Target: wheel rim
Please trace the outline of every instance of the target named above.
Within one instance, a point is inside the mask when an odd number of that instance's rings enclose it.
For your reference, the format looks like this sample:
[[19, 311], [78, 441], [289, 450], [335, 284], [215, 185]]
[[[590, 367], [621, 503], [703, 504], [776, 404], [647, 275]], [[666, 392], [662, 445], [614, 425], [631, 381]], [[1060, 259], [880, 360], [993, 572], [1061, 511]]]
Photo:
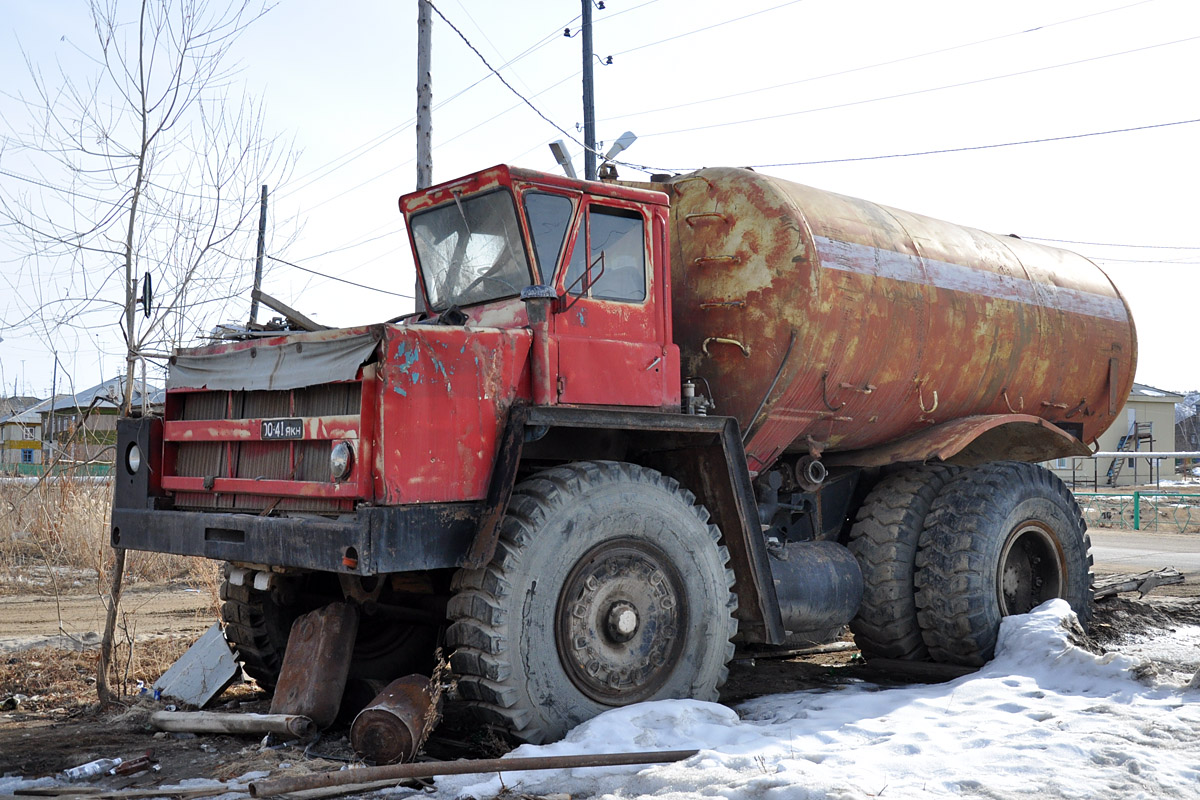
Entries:
[[1052, 531], [1043, 522], [1031, 520], [1016, 526], [1007, 538], [1001, 553], [997, 578], [997, 592], [1002, 616], [1027, 613], [1047, 600], [1063, 597], [1065, 582], [1065, 557]]
[[556, 643], [560, 660], [570, 682], [588, 697], [603, 704], [617, 706], [638, 702], [654, 695], [667, 682], [685, 645], [681, 633], [687, 628], [686, 588], [678, 571], [663, 551], [648, 543], [631, 539], [617, 539], [598, 545], [585, 553], [566, 578], [556, 609]]

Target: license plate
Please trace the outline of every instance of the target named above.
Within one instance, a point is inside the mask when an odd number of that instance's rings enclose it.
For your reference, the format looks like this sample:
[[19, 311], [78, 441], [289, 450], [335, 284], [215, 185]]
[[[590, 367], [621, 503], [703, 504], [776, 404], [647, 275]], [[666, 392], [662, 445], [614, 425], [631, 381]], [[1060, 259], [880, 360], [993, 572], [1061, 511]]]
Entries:
[[289, 418], [287, 419], [265, 419], [261, 421], [261, 440], [298, 440], [304, 438], [303, 420], [299, 418]]

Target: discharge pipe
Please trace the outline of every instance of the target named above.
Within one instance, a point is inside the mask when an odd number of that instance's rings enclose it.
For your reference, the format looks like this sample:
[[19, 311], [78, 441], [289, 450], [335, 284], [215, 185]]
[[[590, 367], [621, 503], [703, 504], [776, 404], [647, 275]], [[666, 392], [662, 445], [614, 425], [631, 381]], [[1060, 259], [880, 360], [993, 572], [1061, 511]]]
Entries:
[[535, 405], [553, 405], [556, 401], [557, 395], [552, 365], [551, 342], [549, 327], [549, 319], [553, 305], [557, 298], [552, 286], [534, 285], [523, 288], [520, 297], [526, 306], [530, 329], [532, 333], [531, 372], [533, 401]]

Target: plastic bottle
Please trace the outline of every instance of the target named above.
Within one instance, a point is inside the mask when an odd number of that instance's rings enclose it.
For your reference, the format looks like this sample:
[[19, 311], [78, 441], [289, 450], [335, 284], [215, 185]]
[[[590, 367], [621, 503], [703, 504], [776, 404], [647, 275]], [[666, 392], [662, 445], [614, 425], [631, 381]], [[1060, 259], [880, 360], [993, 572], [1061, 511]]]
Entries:
[[107, 758], [99, 759], [68, 769], [61, 773], [62, 777], [69, 781], [78, 781], [105, 773], [122, 763], [122, 758]]

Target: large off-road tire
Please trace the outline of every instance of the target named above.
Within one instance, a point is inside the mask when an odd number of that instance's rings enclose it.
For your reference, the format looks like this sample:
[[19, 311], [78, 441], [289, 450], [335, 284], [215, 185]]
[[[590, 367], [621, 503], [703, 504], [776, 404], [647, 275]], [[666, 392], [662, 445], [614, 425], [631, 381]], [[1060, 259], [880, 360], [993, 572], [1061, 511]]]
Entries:
[[265, 690], [271, 691], [277, 682], [292, 622], [297, 614], [280, 607], [273, 602], [269, 593], [256, 591], [245, 585], [234, 585], [229, 582], [226, 568], [220, 589], [221, 611], [226, 639], [238, 653], [245, 674], [253, 679]]
[[944, 488], [928, 514], [917, 556], [916, 601], [922, 634], [933, 660], [972, 666], [982, 665], [993, 656], [1002, 616], [1026, 613], [1049, 599], [1066, 599], [1086, 629], [1091, 617], [1091, 568], [1090, 541], [1080, 510], [1068, 488], [1053, 473], [1037, 465], [1020, 462], [995, 462], [967, 470]]
[[715, 700], [733, 652], [736, 600], [727, 550], [718, 544], [719, 532], [692, 494], [658, 472], [634, 465], [614, 462], [581, 462], [543, 471], [515, 487], [493, 559], [485, 569], [458, 572], [448, 613], [452, 623], [446, 634], [460, 693], [475, 716], [523, 741], [538, 743], [559, 739], [571, 727], [611, 708], [645, 700], [676, 698]]
[[914, 582], [916, 552], [927, 514], [939, 492], [960, 470], [954, 466], [930, 464], [907, 467], [887, 475], [877, 483], [865, 499], [856, 516], [848, 546], [858, 561], [864, 579], [864, 595], [858, 613], [849, 625], [863, 656], [924, 661], [929, 656], [917, 619]]
[[[228, 568], [220, 589], [225, 637], [238, 652], [245, 673], [266, 690], [273, 690], [277, 683], [292, 624], [298, 616], [340, 599], [335, 576], [316, 574], [294, 579], [287, 591], [258, 591], [246, 585], [233, 585], [228, 581]], [[437, 633], [437, 627], [363, 615], [360, 620], [349, 673], [350, 678], [387, 682], [413, 672], [429, 673], [433, 667]]]

